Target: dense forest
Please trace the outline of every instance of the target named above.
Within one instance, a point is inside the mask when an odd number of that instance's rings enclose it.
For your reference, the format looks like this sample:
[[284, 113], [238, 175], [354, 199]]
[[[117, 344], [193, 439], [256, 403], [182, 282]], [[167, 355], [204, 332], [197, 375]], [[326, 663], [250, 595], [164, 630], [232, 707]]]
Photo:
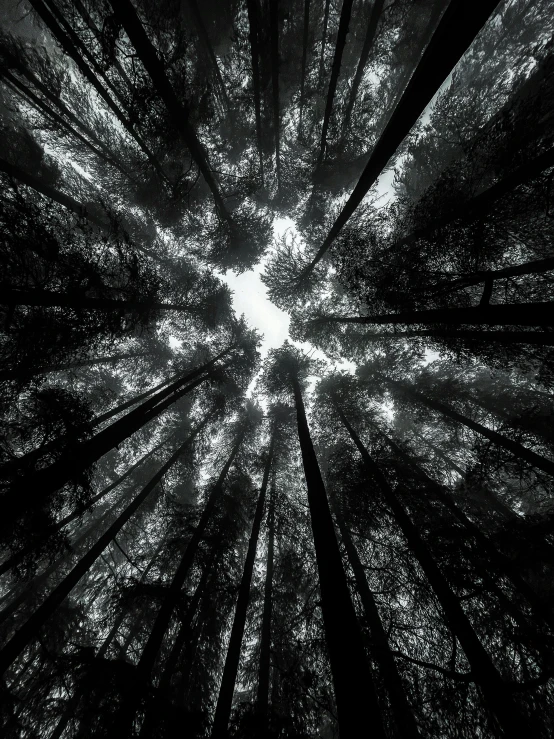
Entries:
[[[4, 0], [0, 7], [0, 415], [0, 722], [5, 739], [203, 739], [459, 739], [550, 739], [554, 734], [554, 18], [550, 0]], [[233, 280], [261, 281], [269, 306], [291, 323], [283, 345], [267, 343], [255, 321], [236, 310]]]

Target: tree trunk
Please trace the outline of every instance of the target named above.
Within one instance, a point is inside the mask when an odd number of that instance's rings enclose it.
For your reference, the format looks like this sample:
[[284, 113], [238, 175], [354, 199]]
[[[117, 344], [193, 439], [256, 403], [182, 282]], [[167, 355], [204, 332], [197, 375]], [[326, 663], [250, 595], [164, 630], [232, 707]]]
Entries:
[[515, 331], [493, 330], [489, 331], [473, 330], [451, 330], [433, 329], [431, 330], [415, 330], [387, 332], [373, 332], [364, 334], [363, 339], [369, 342], [384, 339], [399, 339], [420, 337], [458, 339], [464, 341], [483, 341], [504, 345], [523, 344], [543, 346], [554, 346], [554, 333], [546, 331]]
[[249, 25], [249, 36], [252, 64], [252, 79], [254, 99], [257, 143], [260, 163], [261, 184], [264, 188], [264, 175], [263, 152], [262, 135], [261, 112], [260, 76], [259, 61], [259, 43], [260, 36], [257, 0], [247, 0], [247, 6]]
[[394, 155], [398, 147], [429, 103], [436, 92], [497, 6], [497, 0], [474, 0], [470, 3], [465, 0], [451, 0], [431, 39], [398, 104], [373, 150], [369, 160], [358, 182], [316, 255], [305, 271], [305, 275], [309, 274], [320, 260]]
[[168, 183], [168, 179], [164, 173], [159, 162], [151, 152], [146, 144], [130, 122], [113, 100], [95, 74], [84, 60], [71, 39], [55, 19], [43, 0], [29, 0], [30, 4], [41, 18], [59, 44], [63, 51], [74, 61], [82, 75], [92, 86], [100, 96], [117, 119], [143, 152], [158, 175], [161, 181]]
[[140, 314], [145, 314], [151, 311], [164, 310], [173, 310], [185, 313], [190, 312], [190, 307], [177, 304], [168, 304], [156, 302], [128, 300], [122, 300], [111, 298], [102, 298], [88, 297], [76, 291], [72, 293], [62, 293], [39, 288], [34, 288], [27, 290], [10, 287], [4, 284], [0, 284], [0, 304], [13, 306], [62, 307], [77, 310], [85, 309], [89, 310], [118, 311], [122, 313], [136, 312]]
[[54, 533], [60, 530], [92, 508], [95, 504], [117, 487], [139, 467], [143, 462], [160, 449], [169, 441], [165, 439], [144, 455], [116, 480], [94, 496], [91, 499], [83, 509], [77, 509], [63, 518], [50, 528], [41, 533], [39, 540], [34, 542], [15, 553], [0, 565], [0, 576], [11, 570], [15, 566], [29, 553], [33, 551], [44, 541]]
[[319, 153], [316, 163], [316, 171], [321, 167], [324, 158], [327, 145], [327, 135], [333, 107], [333, 103], [339, 76], [343, 52], [346, 42], [346, 37], [348, 33], [353, 0], [343, 0], [335, 49], [324, 115]]
[[225, 739], [229, 722], [235, 685], [239, 664], [241, 648], [246, 621], [253, 572], [260, 528], [261, 527], [268, 481], [274, 454], [276, 427], [274, 424], [260, 492], [257, 503], [242, 577], [239, 589], [233, 624], [214, 716], [211, 735], [212, 739]]
[[305, 79], [306, 71], [307, 51], [309, 35], [310, 2], [311, 0], [304, 0], [304, 15], [303, 38], [301, 73], [300, 100], [299, 107], [299, 115], [298, 138], [300, 139], [302, 135], [302, 125], [303, 111], [305, 100]]
[[[554, 325], [554, 302], [541, 302], [514, 304], [499, 304], [461, 308], [442, 308], [365, 316], [341, 316], [331, 315], [311, 320], [312, 324], [326, 323], [363, 324], [438, 324], [455, 326], [460, 325], [509, 325], [550, 327]], [[445, 332], [445, 336], [457, 335]]]
[[218, 501], [222, 494], [224, 482], [242, 443], [245, 433], [244, 427], [236, 440], [229, 456], [207, 500], [199, 522], [185, 549], [184, 553], [157, 616], [138, 663], [135, 679], [127, 688], [116, 723], [118, 736], [126, 736], [132, 724], [140, 700], [150, 681], [157, 657], [182, 588], [193, 562], [200, 544]]
[[364, 42], [355, 74], [350, 91], [347, 105], [345, 110], [342, 127], [341, 138], [341, 148], [344, 144], [344, 142], [350, 123], [350, 119], [358, 91], [375, 37], [378, 24], [384, 4], [384, 0], [374, 0], [370, 11], [366, 33]]
[[55, 462], [45, 469], [30, 473], [16, 480], [4, 497], [4, 504], [10, 512], [12, 522], [20, 515], [29, 501], [29, 491], [41, 491], [41, 501], [45, 500], [69, 480], [80, 475], [105, 454], [129, 437], [181, 397], [192, 390], [208, 378], [215, 363], [230, 351], [230, 348], [218, 355], [208, 363], [182, 377], [152, 397], [144, 401], [141, 405], [99, 432], [93, 437], [79, 444], [73, 449], [64, 454]]
[[274, 470], [269, 499], [267, 545], [266, 571], [265, 575], [262, 623], [260, 642], [260, 658], [258, 676], [258, 686], [256, 704], [256, 711], [258, 718], [260, 736], [266, 736], [269, 732], [269, 693], [270, 671], [271, 639], [271, 622], [272, 618], [274, 555], [275, 523], [275, 472]]
[[524, 460], [530, 465], [545, 472], [550, 475], [554, 476], [554, 462], [528, 449], [522, 445], [497, 432], [490, 429], [458, 412], [441, 402], [430, 398], [415, 390], [402, 382], [389, 378], [379, 373], [380, 377], [390, 386], [398, 390], [401, 394], [415, 402], [421, 403], [431, 409], [463, 425], [488, 439], [498, 446], [508, 451], [520, 459]]
[[38, 637], [44, 625], [75, 586], [114, 539], [122, 528], [130, 519], [172, 466], [184, 452], [208, 421], [210, 417], [206, 417], [172, 455], [169, 459], [136, 497], [124, 510], [110, 526], [107, 530], [79, 561], [62, 581], [50, 594], [27, 621], [14, 635], [0, 651], [0, 675], [5, 672], [28, 644]]
[[131, 0], [110, 0], [115, 16], [121, 24], [151, 80], [156, 91], [164, 103], [191, 156], [199, 168], [212, 194], [220, 218], [224, 221], [231, 222], [231, 216], [227, 210], [220, 190], [209, 164], [207, 153], [198, 138], [188, 119], [187, 112], [177, 96], [167, 76], [163, 65], [156, 50], [150, 41], [135, 10]]
[[377, 662], [390, 699], [391, 707], [391, 712], [399, 730], [399, 735], [404, 739], [421, 737], [399, 673], [389, 645], [374, 596], [369, 587], [363, 566], [350, 533], [346, 525], [337, 500], [332, 494], [331, 503], [350, 565], [354, 574], [357, 589], [361, 600], [370, 634], [372, 655]]
[[511, 692], [480, 642], [456, 595], [451, 590], [425, 543], [378, 466], [372, 459], [355, 431], [342, 411], [338, 409], [342, 421], [357, 448], [370, 475], [376, 480], [387, 503], [405, 537], [414, 556], [419, 563], [440, 603], [450, 628], [459, 640], [470, 665], [474, 680], [481, 690], [486, 702], [496, 718], [506, 737], [520, 739], [528, 727], [528, 720], [523, 718], [513, 701]]
[[551, 446], [554, 442], [554, 437], [551, 424], [548, 429], [539, 427], [533, 422], [533, 418], [516, 413], [511, 413], [498, 406], [496, 402], [491, 398], [481, 394], [469, 393], [469, 399], [484, 410], [502, 420], [507, 422], [512, 426], [528, 432], [539, 438], [545, 443]]
[[372, 726], [374, 737], [385, 737], [375, 690], [364, 650], [361, 629], [352, 603], [337, 541], [326, 492], [309, 431], [299, 382], [296, 377], [291, 377], [297, 414], [298, 432], [308, 493], [308, 499], [320, 585], [322, 614], [336, 700], [339, 728], [341, 739], [357, 739], [367, 733], [368, 725]]
[[276, 165], [277, 189], [279, 194], [281, 191], [281, 173], [280, 150], [280, 115], [279, 92], [279, 66], [280, 62], [279, 53], [279, 37], [278, 14], [278, 0], [269, 0], [270, 30], [271, 62], [272, 86], [273, 111]]
[[324, 0], [324, 9], [323, 22], [322, 35], [321, 48], [318, 81], [318, 87], [321, 88], [322, 86], [324, 71], [324, 54], [325, 50], [327, 33], [329, 12], [330, 4], [330, 0]]

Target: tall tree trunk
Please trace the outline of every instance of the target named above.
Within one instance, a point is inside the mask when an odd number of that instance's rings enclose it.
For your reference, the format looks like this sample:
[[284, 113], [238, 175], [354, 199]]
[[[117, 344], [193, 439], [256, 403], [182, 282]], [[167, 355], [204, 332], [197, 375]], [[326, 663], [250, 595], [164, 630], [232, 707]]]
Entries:
[[497, 6], [497, 0], [451, 0], [442, 16], [437, 28], [390, 119], [375, 146], [358, 182], [313, 260], [304, 271], [304, 276], [308, 275], [320, 260], [394, 155], [397, 149], [443, 82]]
[[225, 206], [224, 200], [209, 163], [207, 153], [202, 145], [189, 121], [187, 112], [175, 92], [167, 76], [163, 65], [156, 50], [150, 41], [135, 10], [131, 0], [110, 0], [115, 16], [121, 24], [151, 80], [157, 93], [163, 101], [192, 158], [199, 168], [212, 194], [220, 218], [224, 221], [231, 222], [231, 217]]
[[[439, 324], [456, 326], [461, 325], [509, 325], [549, 327], [554, 325], [554, 302], [541, 302], [514, 304], [497, 304], [464, 308], [441, 308], [386, 314], [380, 314], [365, 316], [341, 316], [331, 315], [315, 319], [311, 323], [315, 325], [328, 323], [361, 324]], [[445, 336], [456, 335], [445, 333]]]
[[374, 596], [369, 587], [363, 566], [358, 553], [335, 496], [330, 495], [331, 505], [338, 525], [349, 562], [355, 577], [356, 585], [361, 600], [370, 634], [372, 654], [377, 662], [391, 702], [391, 712], [399, 731], [399, 735], [404, 739], [421, 737], [399, 673], [389, 645]]
[[131, 123], [114, 101], [96, 75], [83, 58], [68, 34], [64, 31], [48, 8], [43, 0], [28, 0], [33, 8], [41, 18], [59, 44], [63, 51], [74, 61], [82, 75], [92, 86], [100, 96], [117, 119], [145, 155], [162, 182], [170, 183], [156, 157], [152, 153], [142, 138], [136, 131]]
[[299, 107], [299, 115], [298, 138], [300, 139], [302, 135], [303, 112], [305, 101], [305, 81], [306, 71], [307, 51], [309, 35], [310, 2], [310, 0], [304, 0], [304, 15], [303, 38], [301, 73], [300, 100]]
[[167, 472], [184, 452], [209, 420], [208, 415], [178, 448], [169, 459], [135, 498], [116, 519], [106, 531], [73, 568], [7, 643], [0, 652], [0, 675], [5, 672], [28, 644], [38, 638], [43, 627], [79, 581], [89, 570], [96, 560], [111, 543], [123, 527], [155, 488]]
[[246, 621], [253, 572], [258, 540], [264, 509], [267, 486], [273, 460], [276, 434], [276, 422], [274, 422], [270, 444], [261, 487], [255, 511], [249, 543], [242, 577], [239, 589], [235, 613], [219, 692], [214, 715], [211, 735], [212, 739], [225, 739], [231, 712], [232, 702], [238, 670], [242, 642]]
[[141, 314], [146, 314], [151, 311], [164, 310], [173, 310], [186, 313], [190, 311], [190, 307], [185, 305], [161, 303], [157, 302], [88, 297], [78, 292], [70, 293], [63, 293], [37, 288], [27, 290], [16, 288], [0, 283], [0, 304], [14, 306], [23, 305], [41, 307], [63, 307], [76, 310], [85, 309], [89, 310], [118, 311], [122, 313], [137, 312]]
[[127, 687], [116, 723], [117, 734], [122, 737], [127, 736], [133, 722], [138, 705], [149, 683], [161, 645], [169, 625], [182, 588], [193, 562], [200, 544], [218, 501], [222, 494], [224, 482], [242, 443], [245, 433], [245, 426], [236, 438], [231, 452], [207, 500], [199, 522], [187, 545], [145, 645], [138, 663], [134, 682]]
[[94, 496], [91, 499], [83, 509], [79, 508], [58, 521], [56, 524], [42, 532], [37, 540], [12, 555], [0, 565], [0, 576], [11, 570], [15, 566], [28, 554], [33, 551], [43, 542], [47, 540], [50, 536], [81, 516], [88, 511], [98, 502], [123, 482], [145, 461], [165, 445], [169, 439], [164, 439], [157, 445], [144, 455], [112, 483]]
[[399, 340], [418, 337], [458, 339], [464, 341], [477, 341], [510, 346], [517, 344], [545, 346], [554, 346], [554, 333], [547, 331], [468, 330], [454, 330], [432, 329], [430, 330], [417, 330], [382, 332], [370, 332], [363, 335], [363, 340], [369, 342], [385, 339], [392, 339]]
[[414, 556], [419, 563], [440, 603], [449, 626], [458, 639], [470, 665], [474, 680], [481, 690], [485, 700], [496, 718], [506, 737], [520, 739], [529, 722], [522, 717], [513, 700], [512, 694], [478, 638], [458, 599], [451, 589], [422, 538], [399, 500], [378, 466], [372, 459], [355, 431], [342, 411], [338, 409], [341, 420], [358, 450], [369, 473], [378, 484], [390, 510], [403, 533]]
[[308, 499], [320, 585], [322, 613], [333, 681], [341, 739], [357, 739], [367, 733], [367, 726], [371, 726], [375, 737], [385, 737], [375, 689], [364, 650], [361, 629], [352, 602], [329, 507], [327, 495], [311, 439], [298, 378], [291, 376], [297, 415], [298, 432], [308, 493]]
[[280, 114], [279, 91], [279, 67], [280, 63], [279, 48], [278, 0], [269, 0], [270, 32], [271, 62], [272, 89], [273, 111], [276, 167], [277, 185], [278, 193], [281, 193], [281, 166], [280, 143]]
[[323, 21], [321, 45], [320, 59], [318, 79], [318, 88], [322, 87], [324, 71], [324, 59], [326, 42], [327, 38], [328, 20], [329, 16], [330, 0], [324, 0], [324, 8]]
[[351, 115], [356, 99], [358, 91], [375, 37], [378, 24], [384, 4], [384, 0], [373, 0], [372, 6], [370, 11], [365, 38], [354, 78], [352, 82], [347, 105], [345, 111], [342, 126], [340, 147], [342, 147], [349, 128]]
[[11, 515], [11, 520], [17, 519], [29, 502], [29, 491], [40, 491], [40, 501], [45, 500], [71, 479], [80, 475], [101, 457], [133, 434], [175, 402], [207, 379], [218, 360], [230, 352], [229, 348], [196, 370], [190, 372], [145, 401], [141, 405], [99, 432], [93, 437], [77, 445], [45, 469], [30, 473], [16, 480], [4, 497], [4, 502]]
[[260, 658], [258, 674], [258, 686], [256, 702], [256, 709], [259, 725], [259, 730], [261, 737], [269, 734], [269, 693], [270, 671], [271, 639], [271, 630], [273, 595], [274, 549], [275, 529], [275, 471], [274, 469], [269, 499], [269, 507], [267, 521], [267, 546], [266, 569], [264, 587], [264, 595], [260, 644]]
[[396, 389], [402, 395], [417, 403], [421, 403], [431, 409], [463, 425], [519, 458], [525, 461], [532, 466], [554, 476], [554, 462], [528, 449], [522, 445], [495, 431], [490, 429], [460, 413], [440, 401], [432, 399], [402, 382], [393, 379], [379, 373], [380, 377], [391, 387]]
[[343, 0], [333, 61], [323, 120], [320, 146], [316, 164], [316, 171], [321, 167], [325, 155], [327, 144], [327, 135], [333, 107], [333, 103], [339, 76], [342, 58], [348, 32], [351, 15], [353, 0]]
[[[492, 398], [477, 393], [469, 393], [469, 399], [484, 410], [502, 420], [508, 422], [511, 426], [522, 429], [541, 439], [542, 441], [551, 446], [554, 441], [554, 434], [551, 425], [547, 428], [538, 426], [533, 420], [532, 416], [528, 417], [517, 413], [509, 412], [499, 406]], [[547, 423], [551, 423], [551, 418]]]
[[261, 116], [260, 68], [259, 61], [260, 26], [259, 21], [259, 12], [257, 0], [247, 0], [247, 6], [249, 26], [249, 38], [252, 62], [252, 80], [254, 99], [257, 144], [260, 163], [261, 184], [264, 188], [264, 171]]

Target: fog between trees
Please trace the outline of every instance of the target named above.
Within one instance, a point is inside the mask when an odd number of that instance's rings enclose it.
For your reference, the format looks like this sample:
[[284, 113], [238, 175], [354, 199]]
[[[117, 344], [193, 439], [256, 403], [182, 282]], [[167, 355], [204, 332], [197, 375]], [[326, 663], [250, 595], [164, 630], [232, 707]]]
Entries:
[[[20, 739], [102, 738], [281, 739], [550, 738], [554, 731], [554, 429], [554, 301], [554, 13], [546, 0], [31, 0], [9, 1], [0, 10], [0, 250], [1, 269], [0, 466], [0, 651], [2, 736]], [[235, 312], [226, 274], [249, 276], [259, 265], [270, 301], [290, 316], [290, 340], [262, 352], [260, 332]], [[285, 218], [296, 225], [273, 238], [273, 226]]]

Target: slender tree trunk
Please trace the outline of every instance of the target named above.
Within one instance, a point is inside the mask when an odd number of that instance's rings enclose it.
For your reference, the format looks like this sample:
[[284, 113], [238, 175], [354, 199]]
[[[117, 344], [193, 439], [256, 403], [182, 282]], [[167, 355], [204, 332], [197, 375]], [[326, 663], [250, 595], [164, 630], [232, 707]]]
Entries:
[[131, 0], [110, 0], [115, 16], [121, 24], [151, 80], [156, 91], [163, 101], [193, 159], [199, 168], [212, 194], [220, 218], [224, 221], [231, 222], [231, 217], [225, 206], [224, 200], [209, 163], [207, 154], [189, 121], [187, 112], [177, 96], [167, 76], [163, 65], [156, 50], [150, 41], [135, 10]]
[[498, 446], [508, 451], [518, 458], [523, 460], [532, 466], [554, 476], [554, 462], [528, 449], [519, 443], [512, 440], [505, 436], [474, 421], [441, 402], [430, 398], [400, 381], [394, 380], [384, 375], [378, 375], [389, 385], [411, 400], [422, 404], [446, 417], [464, 425], [468, 428], [486, 438]]
[[342, 147], [349, 128], [352, 111], [355, 103], [358, 91], [373, 44], [384, 3], [384, 0], [373, 0], [372, 6], [370, 11], [366, 33], [362, 49], [356, 71], [351, 87], [347, 104], [344, 115], [341, 136], [341, 147]]
[[432, 338], [445, 338], [454, 340], [487, 342], [503, 345], [511, 345], [520, 344], [544, 346], [554, 346], [554, 332], [544, 331], [517, 331], [495, 330], [451, 330], [433, 329], [431, 330], [411, 330], [405, 331], [371, 332], [364, 334], [363, 339], [368, 342], [390, 339], [401, 340], [407, 338], [423, 337]]
[[167, 472], [184, 452], [208, 421], [210, 417], [206, 417], [172, 455], [169, 459], [143, 489], [110, 526], [107, 530], [79, 561], [70, 572], [7, 643], [0, 652], [0, 675], [5, 672], [28, 644], [35, 640], [48, 620], [75, 586], [114, 539], [122, 528], [126, 524], [149, 495], [156, 487]]
[[361, 599], [367, 623], [370, 631], [372, 654], [378, 663], [391, 703], [391, 712], [403, 739], [421, 737], [399, 673], [389, 645], [374, 596], [369, 587], [361, 560], [346, 524], [336, 498], [332, 494], [331, 503], [351, 568], [354, 574], [357, 589]]
[[316, 171], [321, 167], [325, 155], [327, 144], [327, 135], [333, 107], [333, 103], [339, 76], [342, 58], [348, 32], [351, 15], [353, 0], [343, 0], [335, 49], [324, 115], [319, 153], [316, 164]]
[[[455, 326], [460, 325], [509, 325], [550, 327], [554, 325], [554, 302], [541, 302], [514, 304], [498, 304], [465, 308], [442, 308], [386, 314], [380, 314], [365, 316], [341, 316], [331, 315], [315, 319], [310, 323], [315, 324], [335, 323], [352, 324], [438, 324]], [[456, 334], [445, 332], [444, 336], [455, 336]]]
[[321, 48], [319, 69], [318, 82], [318, 88], [321, 88], [322, 86], [324, 71], [324, 55], [326, 43], [327, 35], [328, 21], [330, 4], [330, 0], [324, 0], [324, 5], [323, 22], [322, 33]]
[[275, 471], [274, 469], [269, 499], [269, 506], [267, 524], [267, 551], [261, 635], [260, 640], [260, 658], [258, 676], [258, 686], [256, 704], [256, 710], [258, 718], [260, 735], [265, 736], [269, 731], [269, 697], [272, 611], [273, 597], [274, 548], [275, 530]]
[[74, 61], [82, 75], [92, 86], [104, 101], [108, 107], [139, 147], [155, 170], [162, 182], [169, 182], [160, 164], [141, 137], [136, 131], [131, 123], [113, 100], [96, 75], [83, 58], [68, 34], [64, 31], [48, 8], [43, 0], [28, 0], [33, 8], [41, 18], [59, 44], [63, 51]]
[[247, 0], [247, 6], [249, 25], [249, 36], [252, 64], [252, 80], [254, 99], [256, 126], [256, 133], [258, 150], [260, 163], [261, 184], [264, 188], [264, 171], [261, 116], [261, 100], [260, 85], [259, 52], [260, 35], [259, 22], [259, 16], [257, 0]]
[[278, 193], [281, 193], [281, 166], [280, 143], [280, 113], [279, 90], [279, 66], [280, 62], [279, 49], [278, 0], [269, 0], [270, 32], [271, 60], [272, 88], [273, 110], [276, 165], [277, 186]]
[[69, 480], [79, 476], [101, 457], [133, 434], [175, 402], [208, 378], [216, 362], [230, 352], [229, 348], [204, 365], [180, 378], [150, 398], [144, 401], [141, 405], [99, 432], [93, 437], [79, 444], [73, 449], [65, 453], [55, 462], [45, 469], [30, 473], [16, 480], [4, 497], [4, 504], [11, 514], [12, 521], [18, 518], [29, 503], [29, 491], [40, 491], [40, 501], [44, 501]]
[[498, 406], [494, 401], [480, 394], [470, 393], [470, 400], [489, 413], [517, 428], [523, 429], [539, 438], [548, 445], [552, 445], [554, 441], [554, 437], [551, 425], [548, 430], [539, 427], [533, 422], [533, 418], [511, 413]]
[[213, 722], [211, 735], [212, 739], [225, 739], [229, 722], [236, 679], [237, 675], [250, 595], [250, 591], [259, 534], [263, 515], [267, 486], [274, 454], [276, 430], [276, 425], [274, 425], [260, 492], [256, 508], [242, 577], [239, 589], [233, 624], [232, 628]]
[[321, 593], [321, 606], [335, 694], [341, 739], [357, 739], [367, 733], [367, 727], [372, 725], [374, 737], [385, 737], [375, 690], [364, 651], [361, 629], [352, 603], [337, 541], [326, 492], [309, 431], [299, 382], [297, 378], [291, 377], [297, 414], [298, 432], [308, 493], [308, 499]]
[[477, 636], [458, 599], [451, 589], [432, 556], [427, 546], [378, 466], [372, 459], [355, 431], [342, 411], [338, 408], [340, 417], [358, 450], [369, 473], [377, 481], [386, 501], [405, 537], [412, 552], [422, 568], [443, 609], [447, 622], [459, 641], [471, 667], [474, 680], [481, 690], [486, 702], [498, 721], [506, 738], [520, 739], [528, 727], [528, 720], [523, 718], [515, 704], [511, 693]]
[[451, 0], [432, 37], [400, 100], [372, 152], [369, 160], [357, 184], [313, 260], [304, 272], [304, 276], [308, 275], [320, 260], [394, 155], [397, 149], [443, 82], [495, 9], [498, 0]]
[[78, 292], [64, 293], [37, 288], [26, 290], [11, 287], [0, 283], [0, 304], [14, 306], [23, 305], [41, 307], [63, 307], [78, 310], [85, 309], [89, 310], [118, 311], [122, 313], [137, 312], [141, 314], [159, 310], [173, 310], [186, 313], [190, 311], [190, 307], [185, 305], [160, 303], [156, 302], [87, 297]]
[[302, 135], [303, 112], [305, 101], [305, 81], [306, 71], [307, 51], [309, 35], [310, 2], [310, 0], [304, 0], [304, 16], [303, 41], [301, 75], [300, 100], [299, 109], [299, 115], [298, 138], [300, 139]]
[[245, 433], [245, 427], [237, 436], [231, 452], [209, 496], [198, 524], [185, 550], [155, 621], [138, 663], [134, 682], [127, 687], [116, 723], [117, 735], [125, 738], [133, 722], [138, 704], [150, 680], [161, 645], [170, 623], [180, 593], [217, 503], [222, 494], [224, 482], [242, 443]]

